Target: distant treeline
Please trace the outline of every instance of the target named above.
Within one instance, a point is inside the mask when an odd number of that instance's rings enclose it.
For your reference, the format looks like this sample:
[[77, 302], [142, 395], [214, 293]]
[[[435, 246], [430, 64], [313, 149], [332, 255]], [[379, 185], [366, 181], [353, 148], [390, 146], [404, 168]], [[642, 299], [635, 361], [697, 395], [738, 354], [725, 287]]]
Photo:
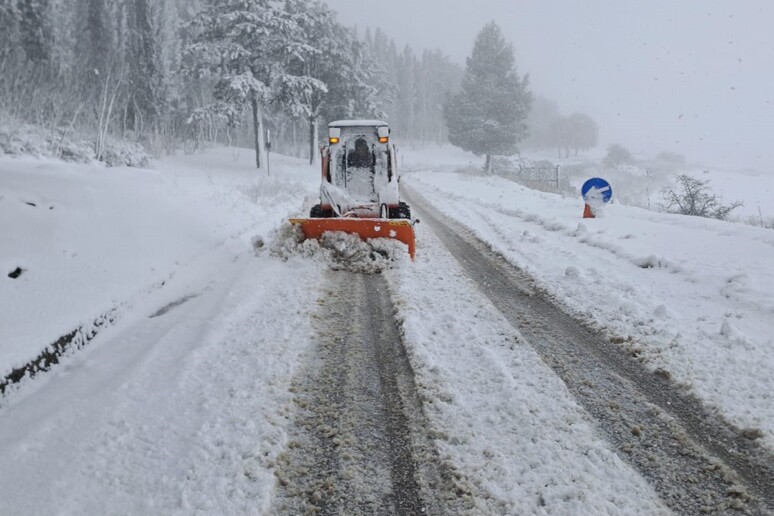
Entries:
[[[415, 51], [409, 45], [398, 51], [394, 42], [379, 29], [358, 35], [353, 28], [344, 27], [322, 0], [0, 0], [0, 120], [28, 123], [59, 133], [67, 131], [88, 135], [98, 157], [110, 137], [140, 142], [155, 154], [217, 142], [264, 145], [267, 134], [271, 134], [273, 148], [289, 154], [313, 156], [327, 122], [337, 118], [364, 117], [385, 118], [403, 141], [447, 142], [443, 106], [459, 86], [464, 70], [439, 51]], [[542, 146], [550, 144], [542, 129], [547, 121], [529, 119], [535, 127], [531, 142]], [[587, 142], [562, 147], [583, 149]]]

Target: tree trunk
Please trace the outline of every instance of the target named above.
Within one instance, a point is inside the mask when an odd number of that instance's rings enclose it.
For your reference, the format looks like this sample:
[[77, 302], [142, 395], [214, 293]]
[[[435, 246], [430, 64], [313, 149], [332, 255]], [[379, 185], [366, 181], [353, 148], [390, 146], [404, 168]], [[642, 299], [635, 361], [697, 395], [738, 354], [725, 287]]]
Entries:
[[485, 173], [487, 174], [491, 174], [492, 170], [492, 157], [490, 154], [486, 154], [485, 163]]
[[317, 139], [318, 131], [318, 118], [315, 116], [310, 116], [309, 123], [309, 164], [312, 165], [315, 163]]
[[254, 130], [254, 138], [256, 157], [256, 166], [259, 170], [261, 167], [261, 158], [264, 150], [263, 139], [263, 131], [262, 114], [255, 93], [253, 93], [251, 100]]
[[300, 150], [297, 139], [297, 125], [296, 121], [291, 122], [292, 132], [292, 152], [294, 156], [300, 157]]

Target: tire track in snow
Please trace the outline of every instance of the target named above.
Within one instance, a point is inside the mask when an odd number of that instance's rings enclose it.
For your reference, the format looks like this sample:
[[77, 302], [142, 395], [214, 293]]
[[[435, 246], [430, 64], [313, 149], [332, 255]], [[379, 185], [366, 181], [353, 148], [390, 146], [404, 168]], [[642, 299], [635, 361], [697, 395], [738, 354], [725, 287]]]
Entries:
[[[442, 221], [443, 217], [423, 203], [410, 202], [485, 294], [564, 382], [582, 406], [598, 421], [600, 430], [618, 451], [620, 456], [639, 471], [651, 484], [667, 505], [680, 514], [723, 513], [733, 511], [754, 514], [774, 514], [774, 458], [707, 412], [697, 400], [682, 393], [665, 378], [648, 372], [605, 340], [595, 335], [558, 308], [546, 297], [533, 290], [529, 277], [509, 264], [468, 232], [463, 230], [454, 231]], [[406, 198], [419, 198], [416, 192]]]
[[414, 383], [413, 373], [403, 347], [386, 283], [381, 275], [358, 274], [331, 271], [329, 291], [322, 302], [320, 318], [317, 323], [320, 340], [318, 352], [295, 385], [298, 408], [297, 429], [276, 469], [280, 491], [275, 507], [280, 514], [435, 514], [463, 510], [465, 505], [457, 496], [462, 494], [448, 465], [440, 465], [436, 450], [426, 433], [424, 416]]

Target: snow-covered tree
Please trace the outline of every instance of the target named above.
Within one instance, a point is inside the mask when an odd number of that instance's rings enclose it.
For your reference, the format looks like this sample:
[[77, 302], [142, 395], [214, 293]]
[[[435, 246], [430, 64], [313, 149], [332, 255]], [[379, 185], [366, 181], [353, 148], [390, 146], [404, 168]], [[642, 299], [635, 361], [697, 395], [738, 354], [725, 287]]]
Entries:
[[558, 157], [569, 156], [570, 150], [574, 150], [576, 156], [579, 150], [587, 150], [597, 145], [599, 128], [596, 123], [589, 115], [582, 113], [574, 113], [568, 116], [561, 115], [555, 102], [541, 96], [537, 96], [533, 101], [529, 115], [526, 122], [529, 130], [529, 134], [525, 141], [525, 146], [538, 149], [553, 148], [557, 149]]
[[572, 131], [569, 118], [565, 116], [557, 116], [552, 121], [550, 127], [550, 133], [549, 140], [552, 146], [556, 147], [559, 159], [562, 157], [562, 150], [565, 156], [569, 156], [569, 151]]
[[218, 141], [221, 137], [243, 139], [242, 132], [232, 131], [252, 118], [258, 165], [264, 153], [264, 118], [271, 127], [277, 149], [298, 151], [296, 133], [308, 134], [309, 156], [317, 156], [318, 126], [338, 118], [384, 118], [401, 126], [400, 137], [423, 140], [444, 138], [444, 131], [437, 129], [446, 92], [456, 84], [454, 68], [439, 52], [418, 54], [408, 47], [399, 55], [392, 40], [378, 28], [362, 41], [355, 30], [341, 25], [323, 0], [0, 0], [0, 115], [94, 139], [99, 149], [114, 135], [137, 139], [154, 152], [175, 150], [174, 140]]
[[390, 93], [392, 85], [386, 79], [384, 68], [365, 42], [359, 40], [353, 30], [346, 29], [339, 32], [339, 50], [335, 58], [335, 69], [328, 77], [327, 82], [329, 91], [321, 108], [321, 119], [327, 122], [343, 118], [387, 118], [386, 110], [391, 101]]
[[20, 40], [19, 27], [20, 14], [14, 1], [1, 1], [0, 6], [0, 40], [0, 109], [6, 110], [12, 101], [12, 96], [18, 64], [23, 60], [18, 48], [18, 44]]
[[19, 40], [18, 28], [20, 16], [16, 3], [3, 0], [0, 4], [0, 26], [3, 30], [0, 33], [0, 64], [4, 64], [12, 53]]
[[570, 140], [567, 145], [573, 148], [577, 156], [578, 150], [587, 150], [596, 146], [598, 139], [598, 127], [595, 121], [589, 115], [582, 113], [573, 113], [568, 118], [568, 122], [570, 130]]
[[154, 8], [153, 0], [131, 0], [130, 18], [130, 37], [129, 72], [128, 77], [130, 94], [127, 109], [129, 127], [136, 130], [143, 130], [146, 124], [153, 125], [160, 119], [164, 112], [167, 97], [158, 27], [158, 13]]
[[19, 0], [17, 5], [19, 13], [19, 27], [21, 35], [21, 44], [28, 60], [37, 64], [51, 64], [51, 60], [54, 44], [52, 36], [53, 32], [50, 19], [51, 5], [50, 0]]
[[230, 125], [238, 125], [242, 110], [249, 106], [252, 112], [256, 157], [256, 166], [260, 169], [264, 148], [263, 125], [263, 108], [270, 97], [271, 76], [274, 66], [271, 56], [281, 43], [278, 32], [278, 11], [268, 0], [210, 0], [203, 10], [195, 16], [190, 25], [195, 35], [187, 48], [186, 72], [190, 76], [198, 78], [211, 77], [215, 82], [214, 97], [216, 101], [205, 109], [213, 115], [225, 117]]
[[565, 150], [565, 157], [569, 156], [570, 149], [574, 149], [576, 156], [579, 150], [586, 150], [596, 146], [598, 138], [598, 127], [595, 121], [588, 115], [581, 113], [574, 113], [569, 116], [558, 116], [554, 119], [551, 127], [550, 140], [552, 145], [556, 147], [559, 157], [562, 157], [562, 150]]
[[279, 97], [284, 107], [291, 115], [308, 121], [309, 137], [309, 158], [310, 164], [315, 161], [319, 136], [319, 121], [324, 104], [328, 98], [329, 85], [337, 85], [347, 71], [346, 31], [335, 19], [335, 13], [325, 4], [316, 0], [286, 0], [286, 9], [300, 30], [296, 39], [293, 50], [289, 55], [288, 73], [281, 76], [278, 82], [280, 86]]
[[369, 48], [374, 58], [383, 68], [387, 76], [391, 78], [397, 77], [397, 71], [398, 67], [397, 60], [398, 60], [396, 47], [394, 41], [389, 38], [380, 28], [377, 28], [374, 33], [372, 45]]
[[486, 157], [485, 170], [491, 171], [493, 155], [512, 155], [516, 153], [518, 142], [526, 136], [526, 118], [530, 108], [532, 97], [528, 89], [528, 77], [520, 78], [516, 70], [513, 46], [506, 42], [498, 25], [491, 21], [479, 33], [475, 41], [472, 54], [468, 59], [461, 92], [451, 97], [446, 106], [445, 113], [451, 143], [477, 155]]
[[85, 72], [90, 75], [106, 74], [115, 47], [113, 22], [110, 3], [103, 0], [80, 0], [75, 10], [77, 28], [76, 39], [76, 52], [81, 65], [79, 68], [81, 73]]
[[461, 67], [451, 62], [448, 57], [438, 50], [431, 51], [425, 50], [421, 60], [417, 63], [416, 80], [416, 104], [415, 122], [412, 132], [413, 137], [423, 142], [431, 141], [436, 142], [448, 142], [448, 133], [444, 121], [443, 106], [449, 96], [459, 88], [463, 72]]
[[379, 100], [397, 136], [403, 139], [421, 142], [431, 141], [444, 143], [448, 139], [444, 121], [443, 106], [451, 92], [458, 90], [462, 75], [462, 68], [452, 62], [439, 50], [424, 50], [420, 58], [409, 45], [400, 54], [396, 50], [395, 43], [378, 28], [372, 33], [367, 30], [364, 43], [380, 72], [380, 80], [377, 87]]
[[610, 144], [607, 149], [607, 154], [603, 161], [604, 164], [610, 167], [616, 167], [620, 165], [634, 163], [634, 159], [627, 148], [619, 144]]
[[386, 114], [385, 110], [389, 101], [388, 91], [391, 85], [386, 81], [383, 68], [361, 41], [351, 32], [344, 42], [345, 47], [350, 57], [347, 64], [348, 72], [341, 75], [336, 91], [340, 93], [335, 101], [330, 103], [328, 121], [333, 117], [369, 117], [384, 118]]
[[395, 99], [394, 113], [395, 115], [394, 126], [398, 134], [407, 136], [411, 133], [414, 126], [416, 112], [418, 87], [416, 77], [416, 72], [418, 67], [416, 58], [411, 47], [406, 46], [403, 51], [398, 57], [398, 65], [396, 83], [398, 93]]

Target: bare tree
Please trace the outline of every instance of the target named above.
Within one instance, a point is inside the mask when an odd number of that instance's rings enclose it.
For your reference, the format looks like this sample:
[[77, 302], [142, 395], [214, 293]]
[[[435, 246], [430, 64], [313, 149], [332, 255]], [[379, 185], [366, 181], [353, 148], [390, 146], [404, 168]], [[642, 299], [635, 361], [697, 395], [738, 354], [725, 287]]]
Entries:
[[103, 160], [111, 124], [114, 118], [114, 110], [117, 100], [120, 96], [124, 80], [123, 73], [114, 73], [110, 70], [103, 76], [101, 86], [99, 102], [95, 109], [95, 114], [97, 121], [97, 136], [95, 142], [95, 153], [97, 160], [102, 161]]
[[702, 181], [686, 174], [681, 174], [676, 177], [676, 189], [668, 188], [663, 191], [665, 202], [663, 206], [666, 211], [673, 213], [725, 220], [731, 211], [744, 204], [737, 201], [726, 205], [722, 204], [722, 199], [711, 191], [708, 185], [709, 181]]

